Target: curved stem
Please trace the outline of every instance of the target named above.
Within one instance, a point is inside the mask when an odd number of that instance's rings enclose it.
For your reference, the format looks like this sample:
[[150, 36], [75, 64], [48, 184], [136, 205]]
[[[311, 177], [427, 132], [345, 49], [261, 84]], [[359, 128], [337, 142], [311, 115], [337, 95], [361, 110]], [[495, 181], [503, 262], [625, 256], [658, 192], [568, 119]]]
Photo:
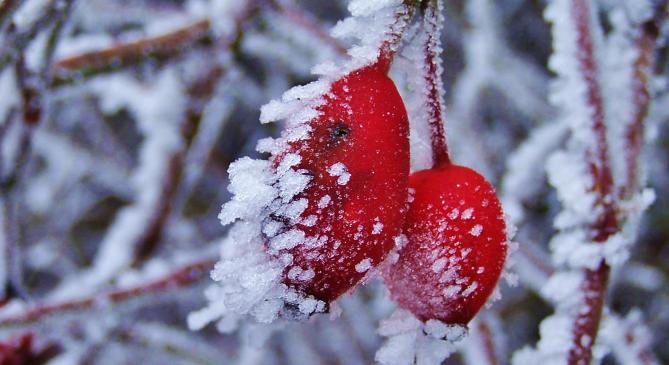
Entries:
[[398, 12], [396, 15], [395, 21], [388, 31], [389, 38], [382, 43], [380, 49], [379, 56], [375, 65], [379, 70], [386, 75], [389, 71], [403, 34], [407, 28], [418, 6], [409, 2], [405, 2], [404, 11]]
[[427, 103], [428, 121], [430, 125], [432, 150], [433, 154], [433, 166], [447, 165], [451, 163], [447, 145], [444, 123], [444, 101], [439, 54], [441, 50], [440, 33], [441, 26], [440, 1], [434, 1], [426, 8], [423, 21], [423, 26], [426, 33], [425, 44], [423, 45], [425, 69], [425, 80], [427, 88]]

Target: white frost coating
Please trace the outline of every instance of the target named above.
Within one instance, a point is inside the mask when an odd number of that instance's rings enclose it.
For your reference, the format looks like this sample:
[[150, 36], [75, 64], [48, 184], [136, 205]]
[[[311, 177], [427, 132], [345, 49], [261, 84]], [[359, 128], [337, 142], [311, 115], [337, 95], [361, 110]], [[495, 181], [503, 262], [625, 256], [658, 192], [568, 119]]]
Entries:
[[278, 190], [270, 184], [275, 181], [275, 177], [268, 161], [256, 160], [245, 157], [236, 161], [229, 166], [228, 171], [230, 180], [229, 191], [234, 194], [232, 200], [224, 205], [218, 217], [222, 224], [226, 225], [233, 222], [238, 219], [244, 219], [253, 218], [257, 211], [268, 205], [278, 197]]
[[318, 205], [318, 208], [322, 209], [328, 206], [331, 201], [331, 197], [328, 195], [324, 195], [319, 201], [317, 207]]
[[[577, 55], [579, 55], [578, 36], [572, 15], [571, 2], [566, 0], [558, 0], [553, 2], [546, 8], [545, 17], [552, 25], [553, 47], [554, 51], [549, 60], [549, 68], [557, 74], [558, 78], [554, 80], [549, 98], [552, 104], [560, 108], [561, 118], [570, 126], [572, 150], [580, 156], [584, 156], [584, 150], [589, 146], [596, 146], [592, 129], [592, 116], [594, 112], [588, 102], [587, 87]], [[592, 17], [596, 12], [589, 8], [591, 37], [595, 51], [595, 59], [601, 59], [599, 53], [602, 48], [602, 36], [600, 28]], [[587, 75], [594, 78], [594, 82], [599, 82], [601, 75]]]
[[472, 236], [478, 237], [483, 231], [483, 226], [479, 224], [478, 224], [473, 227], [472, 228], [469, 232]]
[[403, 2], [399, 0], [354, 0], [349, 3], [348, 9], [354, 17], [364, 17], [372, 15], [388, 7], [393, 6], [398, 6]]
[[135, 249], [135, 244], [145, 231], [146, 225], [153, 216], [154, 208], [159, 202], [164, 179], [169, 172], [169, 165], [172, 158], [183, 146], [180, 127], [183, 119], [184, 102], [188, 99], [183, 96], [183, 88], [176, 70], [168, 69], [159, 74], [155, 82], [149, 85], [141, 84], [129, 76], [117, 75], [112, 78], [103, 78], [92, 81], [91, 86], [94, 92], [100, 96], [101, 106], [107, 112], [113, 112], [125, 107], [136, 117], [138, 129], [144, 138], [139, 154], [139, 164], [129, 179], [137, 195], [134, 202], [120, 211], [103, 239], [91, 269], [54, 291], [53, 298], [65, 298], [85, 295], [100, 285], [105, 283], [131, 263]]
[[654, 12], [654, 2], [650, 0], [637, 0], [635, 1], [623, 1], [622, 4], [626, 12], [629, 17], [634, 23], [639, 24], [644, 22], [648, 20], [653, 16]]
[[0, 123], [4, 123], [11, 109], [12, 108], [17, 106], [20, 99], [18, 94], [15, 74], [12, 67], [6, 67], [0, 75], [0, 95], [3, 95], [0, 98]]
[[603, 317], [599, 335], [599, 340], [603, 342], [616, 358], [618, 363], [628, 365], [643, 365], [650, 364], [644, 358], [643, 354], [653, 346], [653, 338], [649, 328], [644, 325], [642, 312], [637, 309], [632, 309], [623, 319], [611, 314], [607, 314]]
[[596, 197], [592, 190], [593, 182], [585, 162], [578, 154], [559, 151], [552, 154], [548, 159], [546, 168], [548, 173], [548, 179], [552, 186], [557, 190], [558, 198], [562, 204], [563, 208], [555, 220], [554, 225], [556, 229], [567, 229], [584, 224], [591, 223], [596, 219], [596, 214], [593, 214]]
[[36, 21], [39, 16], [42, 15], [51, 1], [49, 0], [29, 0], [24, 2], [24, 4], [17, 9], [12, 18], [13, 22], [19, 31], [23, 31], [23, 28], [28, 26]]
[[360, 273], [368, 271], [372, 266], [372, 264], [371, 259], [367, 258], [362, 260], [359, 263], [355, 265], [355, 270]]
[[[638, 56], [638, 49], [633, 38], [636, 30], [624, 10], [619, 7], [611, 11], [609, 19], [612, 25], [612, 33], [607, 37], [604, 49], [605, 55], [601, 60], [602, 73], [607, 76], [602, 78], [602, 91], [606, 108], [608, 140], [610, 147], [610, 162], [615, 181], [625, 182], [627, 168], [625, 159], [626, 153], [614, 153], [618, 151], [624, 151], [626, 147], [626, 139], [625, 134], [630, 123], [634, 121], [635, 98], [634, 93], [637, 81], [634, 75], [634, 64]], [[635, 3], [644, 3], [644, 0], [640, 0]]]
[[340, 163], [336, 163], [329, 167], [327, 171], [331, 176], [338, 177], [337, 182], [340, 185], [346, 185], [350, 179], [351, 175], [348, 171], [346, 167], [343, 163], [339, 162]]
[[474, 282], [468, 286], [462, 293], [463, 296], [466, 297], [470, 296], [471, 294], [475, 292], [478, 287], [478, 282]]
[[[243, 158], [229, 165], [230, 185], [228, 189], [234, 196], [223, 206], [219, 218], [224, 225], [232, 224], [228, 236], [221, 242], [221, 258], [211, 276], [215, 283], [208, 288], [205, 294], [209, 302], [206, 307], [191, 314], [188, 319], [190, 328], [198, 329], [213, 321], [219, 321], [218, 328], [223, 331], [234, 330], [242, 318], [249, 316], [259, 322], [270, 322], [282, 315], [301, 318], [324, 309], [325, 303], [304, 296], [281, 283], [282, 274], [286, 267], [292, 264], [293, 256], [286, 251], [298, 245], [317, 247], [329, 240], [328, 236], [307, 237], [303, 231], [289, 227], [297, 223], [308, 225], [316, 224], [317, 216], [302, 217], [303, 211], [314, 202], [320, 210], [330, 204], [332, 198], [327, 195], [312, 203], [305, 198], [298, 198], [311, 182], [311, 177], [297, 167], [302, 159], [297, 153], [280, 154], [288, 150], [292, 142], [308, 139], [312, 130], [309, 122], [319, 117], [319, 108], [324, 102], [333, 82], [350, 72], [372, 63], [377, 59], [380, 45], [392, 39], [404, 25], [404, 17], [407, 11], [401, 0], [352, 3], [353, 17], [341, 22], [340, 29], [347, 28], [358, 41], [349, 53], [355, 57], [341, 65], [325, 65], [319, 69], [328, 72], [314, 82], [287, 90], [279, 100], [274, 100], [261, 108], [261, 123], [284, 120], [286, 128], [278, 139], [267, 138], [259, 142], [256, 149], [260, 152], [270, 152], [273, 156], [268, 162]], [[244, 5], [218, 1], [213, 2], [222, 14], [215, 25], [219, 31], [226, 32]], [[351, 176], [342, 162], [329, 167], [328, 171], [342, 185], [347, 184]], [[314, 278], [315, 272], [307, 268], [292, 268], [286, 274], [295, 280], [308, 281]], [[371, 260], [358, 263], [357, 269], [366, 271], [371, 268]], [[384, 227], [378, 222], [372, 229], [379, 232]]]
[[530, 135], [511, 155], [507, 161], [506, 172], [504, 177], [500, 196], [505, 213], [510, 217], [510, 223], [516, 224], [523, 220], [524, 214], [522, 202], [539, 193], [544, 186], [544, 177], [536, 172], [543, 170], [547, 159], [551, 152], [558, 148], [565, 138], [568, 131], [567, 124], [557, 121], [544, 124], [532, 131]]
[[[233, 330], [237, 328], [237, 324], [242, 317], [249, 316], [262, 323], [268, 323], [275, 320], [287, 302], [299, 306], [307, 299], [279, 282], [284, 266], [279, 260], [271, 260], [264, 248], [264, 239], [260, 233], [260, 222], [241, 221], [232, 226], [228, 235], [221, 243], [221, 258], [210, 275], [217, 285], [211, 285], [204, 294], [210, 302], [208, 306], [189, 315], [188, 324], [190, 329], [200, 329], [210, 322], [219, 320], [226, 324], [226, 329]], [[311, 299], [314, 310], [322, 310], [325, 304]], [[292, 274], [300, 278], [308, 278], [311, 274], [307, 270]]]
[[457, 219], [460, 213], [459, 209], [455, 208], [448, 214], [448, 218], [450, 218], [452, 220]]
[[[374, 223], [372, 229], [372, 234], [376, 235], [381, 233], [383, 231], [384, 225], [383, 223], [377, 221], [377, 222]], [[378, 221], [378, 218], [377, 219]]]
[[431, 268], [433, 272], [438, 273], [440, 273], [445, 267], [447, 263], [447, 262], [446, 258], [442, 258], [444, 257], [440, 258], [434, 262]]
[[281, 234], [274, 237], [270, 241], [270, 248], [275, 251], [279, 252], [278, 251], [292, 248], [305, 241], [305, 233], [297, 229], [293, 229]]
[[212, 29], [216, 34], [218, 38], [225, 39], [231, 39], [236, 33], [237, 23], [236, 25], [237, 18], [243, 14], [249, 7], [248, 0], [229, 1], [225, 0], [212, 0], [210, 6], [203, 8], [204, 16], [210, 20]]
[[571, 345], [573, 335], [572, 330], [572, 325], [580, 307], [582, 297], [580, 288], [582, 284], [583, 276], [580, 271], [558, 273], [552, 276], [542, 291], [545, 297], [557, 304], [556, 313], [543, 320], [540, 325], [540, 339], [535, 350], [527, 347], [516, 352], [513, 357], [512, 364], [517, 365], [544, 364], [553, 365], [567, 365], [567, 354]]
[[380, 322], [378, 333], [388, 339], [376, 353], [375, 360], [383, 365], [439, 365], [452, 353], [456, 351], [456, 344], [467, 335], [466, 327], [455, 325], [448, 325], [435, 320], [429, 320], [424, 324], [406, 310], [398, 309], [388, 318]]
[[[415, 25], [410, 29], [408, 37], [413, 40], [404, 46], [399, 57], [394, 60], [393, 69], [396, 78], [402, 78], [406, 87], [400, 87], [399, 90], [402, 95], [409, 117], [411, 131], [410, 135], [411, 167], [413, 171], [432, 167], [433, 161], [431, 140], [432, 132], [429, 111], [427, 107], [432, 85], [427, 82], [427, 78], [432, 78], [427, 67], [425, 50], [428, 46], [435, 54], [441, 55], [443, 51], [440, 36], [430, 37], [430, 34], [441, 35], [443, 20], [441, 8], [443, 4], [439, 1], [440, 11], [435, 15], [431, 8], [426, 9], [426, 14], [423, 22]], [[441, 77], [443, 69], [438, 56], [436, 65], [437, 83], [437, 93], [441, 108], [442, 117], [446, 115], [444, 108], [445, 104], [444, 98], [445, 92], [442, 87]]]
[[[547, 168], [549, 181], [556, 189], [564, 210], [556, 217], [554, 224], [559, 230], [550, 243], [554, 261], [558, 269], [549, 279], [542, 289], [542, 294], [555, 303], [555, 313], [541, 322], [540, 329], [541, 338], [535, 349], [527, 347], [517, 352], [513, 358], [513, 365], [546, 364], [566, 364], [574, 340], [583, 345], [591, 345], [593, 340], [589, 335], [574, 339], [573, 326], [578, 315], [589, 308], [584, 306], [583, 268], [595, 269], [603, 260], [614, 268], [628, 259], [630, 246], [635, 239], [641, 214], [655, 198], [651, 190], [638, 192], [626, 201], [613, 201], [621, 207], [619, 221], [623, 226], [604, 242], [590, 242], [590, 226], [602, 212], [595, 205], [596, 196], [592, 192], [593, 183], [589, 169], [583, 161], [596, 145], [592, 132], [592, 111], [587, 102], [585, 77], [591, 78], [601, 86], [606, 110], [607, 138], [611, 143], [613, 178], [619, 184], [624, 181], [626, 162], [616, 154], [622, 156], [625, 147], [623, 142], [625, 125], [630, 122], [632, 113], [631, 96], [632, 64], [636, 56], [631, 45], [629, 18], [644, 17], [646, 1], [636, 2], [637, 9], [628, 10], [627, 18], [620, 9], [612, 11], [611, 21], [613, 28], [604, 50], [609, 53], [602, 56], [601, 30], [596, 21], [589, 20], [599, 75], [583, 75], [578, 60], [577, 35], [569, 0], [558, 0], [551, 3], [546, 11], [546, 18], [553, 23], [554, 52], [549, 65], [559, 75], [550, 98], [561, 110], [562, 116], [571, 128], [571, 136], [566, 150], [555, 153], [549, 158]], [[610, 328], [615, 326], [605, 320], [600, 330], [600, 341], [594, 344], [592, 363], [599, 363], [606, 351], [600, 342], [616, 342], [609, 337], [619, 336], [624, 330]], [[619, 362], [634, 364], [634, 360], [625, 360], [625, 353]], [[621, 349], [625, 344], [619, 343], [611, 347]], [[605, 196], [604, 199], [619, 199], [614, 196]], [[592, 17], [596, 12], [589, 8]], [[641, 178], [636, 175], [634, 184]], [[624, 351], [628, 354], [635, 351]]]

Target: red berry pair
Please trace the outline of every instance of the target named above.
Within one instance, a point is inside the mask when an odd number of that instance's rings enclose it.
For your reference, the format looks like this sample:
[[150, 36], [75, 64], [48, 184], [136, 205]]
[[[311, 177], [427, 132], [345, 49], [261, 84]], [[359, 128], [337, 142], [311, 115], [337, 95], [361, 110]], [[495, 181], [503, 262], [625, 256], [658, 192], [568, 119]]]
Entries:
[[[299, 221], [274, 216], [266, 225], [279, 228], [266, 229], [269, 239], [288, 237], [283, 248], [273, 248], [275, 254], [289, 257], [283, 276], [284, 283], [326, 302], [333, 301], [361, 281], [368, 271], [382, 262], [392, 250], [402, 231], [408, 240], [398, 251], [399, 258], [385, 269], [384, 277], [392, 296], [399, 304], [422, 320], [436, 319], [451, 324], [466, 324], [479, 310], [495, 287], [501, 273], [506, 255], [506, 235], [502, 210], [493, 188], [483, 177], [471, 169], [453, 164], [449, 161], [441, 117], [441, 106], [437, 89], [438, 78], [427, 79], [433, 83], [428, 98], [433, 110], [431, 117], [436, 167], [409, 175], [408, 117], [400, 95], [387, 73], [391, 58], [382, 56], [377, 63], [352, 72], [334, 82], [318, 110], [319, 115], [307, 123], [310, 137], [290, 142], [287, 149], [275, 157], [273, 166], [278, 167], [289, 157], [299, 156], [291, 166], [311, 179], [306, 189], [292, 198], [291, 203], [303, 202]], [[427, 59], [432, 75], [436, 74], [434, 52], [426, 46]], [[414, 192], [407, 212], [406, 205], [408, 191]]]
[[422, 48], [424, 52], [424, 81], [427, 86], [426, 101], [432, 140], [433, 168], [416, 172], [411, 175], [409, 185], [413, 194], [403, 231], [408, 241], [398, 252], [399, 257], [384, 270], [384, 278], [393, 299], [423, 321], [434, 319], [450, 324], [466, 325], [481, 308], [496, 286], [504, 266], [507, 248], [506, 228], [501, 205], [492, 186], [480, 174], [469, 168], [452, 164], [449, 157], [444, 130], [439, 60], [439, 27], [441, 23], [439, 7], [433, 5], [424, 10]]

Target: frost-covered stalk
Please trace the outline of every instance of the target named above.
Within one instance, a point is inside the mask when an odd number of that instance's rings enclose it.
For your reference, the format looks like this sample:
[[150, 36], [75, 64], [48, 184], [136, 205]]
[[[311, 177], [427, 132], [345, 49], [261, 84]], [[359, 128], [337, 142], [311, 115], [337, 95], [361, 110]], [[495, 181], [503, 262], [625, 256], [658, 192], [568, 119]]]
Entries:
[[659, 365], [660, 363], [652, 351], [652, 337], [647, 326], [643, 324], [641, 311], [636, 310], [632, 310], [623, 318], [617, 316], [609, 313], [604, 316], [602, 324], [602, 341], [605, 341], [620, 364], [649, 365]]
[[625, 124], [624, 137], [626, 171], [625, 180], [621, 185], [621, 199], [628, 199], [639, 187], [639, 182], [642, 178], [640, 174], [640, 162], [644, 138], [644, 124], [650, 108], [652, 95], [651, 85], [655, 63], [657, 43], [661, 32], [660, 28], [667, 15], [667, 0], [655, 3], [655, 16], [639, 26], [632, 42], [636, 52], [636, 57], [633, 64], [633, 73], [631, 83], [631, 90], [633, 97], [633, 106], [630, 120]]
[[427, 96], [426, 98], [428, 118], [431, 134], [433, 165], [437, 166], [450, 163], [445, 130], [445, 108], [444, 93], [442, 77], [443, 69], [441, 65], [441, 56], [443, 52], [441, 45], [441, 31], [443, 27], [443, 6], [442, 1], [438, 0], [428, 2], [429, 4], [425, 11], [423, 18], [424, 38], [424, 76], [427, 89]]
[[81, 297], [72, 300], [56, 301], [51, 301], [44, 303], [38, 303], [28, 306], [17, 306], [8, 311], [0, 313], [0, 326], [9, 327], [23, 327], [39, 321], [46, 316], [61, 315], [68, 312], [83, 312], [98, 309], [109, 310], [109, 304], [115, 305], [147, 296], [159, 294], [191, 285], [205, 276], [215, 263], [215, 259], [204, 259], [199, 261], [192, 262], [162, 276], [128, 287]]
[[471, 330], [468, 336], [458, 348], [463, 357], [466, 365], [498, 365], [505, 364], [507, 355], [505, 349], [505, 342], [506, 337], [499, 317], [495, 314], [491, 312], [485, 312], [478, 316], [471, 324]]
[[[590, 2], [579, 0], [559, 0], [553, 2], [546, 11], [546, 17], [553, 22], [554, 52], [550, 64], [559, 76], [552, 97], [570, 126], [572, 131], [567, 151], [554, 153], [549, 160], [549, 177], [563, 204], [563, 211], [557, 217], [554, 224], [560, 231], [551, 242], [555, 262], [567, 268], [554, 274], [543, 291], [556, 302], [556, 313], [542, 322], [541, 329], [542, 338], [535, 353], [522, 351], [514, 359], [515, 363], [521, 364], [542, 359], [573, 365], [590, 363], [602, 355], [594, 353], [611, 267], [620, 264], [627, 259], [629, 246], [634, 239], [639, 215], [652, 200], [652, 193], [636, 194], [640, 186], [638, 172], [640, 140], [627, 137], [631, 134], [643, 135], [643, 120], [649, 99], [645, 74], [649, 60], [642, 50], [630, 64], [635, 71], [627, 73], [628, 67], [619, 71], [603, 61], [604, 38], [596, 16], [597, 8]], [[610, 145], [620, 138], [608, 130], [620, 122], [618, 113], [611, 112], [613, 103], [630, 103], [635, 111], [622, 115], [623, 123], [628, 123], [624, 143], [626, 161], [625, 174], [613, 173], [613, 167], [620, 168], [610, 160]], [[629, 186], [628, 196], [621, 197], [617, 189], [620, 185]], [[633, 84], [635, 93], [625, 94], [624, 86]], [[623, 80], [623, 89], [611, 81], [616, 77]], [[620, 93], [634, 100], [613, 100]], [[574, 290], [579, 293], [575, 297], [568, 292]], [[654, 49], [649, 45], [643, 45], [647, 49]], [[620, 206], [630, 206], [624, 211]], [[621, 177], [622, 182], [616, 181], [616, 177]]]

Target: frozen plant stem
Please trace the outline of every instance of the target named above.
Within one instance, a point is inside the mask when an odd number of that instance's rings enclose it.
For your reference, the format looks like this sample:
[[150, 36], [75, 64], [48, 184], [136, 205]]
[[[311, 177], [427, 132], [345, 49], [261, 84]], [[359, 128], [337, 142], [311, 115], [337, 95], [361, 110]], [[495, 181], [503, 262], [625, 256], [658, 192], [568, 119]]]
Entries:
[[109, 71], [114, 71], [129, 65], [147, 61], [152, 58], [164, 59], [178, 54], [187, 47], [205, 41], [210, 38], [210, 23], [209, 19], [203, 19], [173, 31], [161, 35], [140, 39], [132, 42], [124, 43], [100, 50], [85, 53], [64, 58], [54, 63], [52, 72], [58, 77], [52, 82], [56, 85], [65, 84], [77, 79], [74, 75], [88, 76]]
[[[666, 18], [666, 11], [657, 10], [656, 17], [642, 24], [634, 43], [637, 50], [637, 55], [633, 67], [633, 110], [632, 119], [627, 126], [624, 137], [625, 141], [626, 180], [621, 188], [620, 195], [622, 199], [628, 198], [637, 187], [639, 171], [639, 162], [643, 141], [644, 121], [648, 113], [651, 99], [650, 86], [655, 59], [655, 51], [657, 42], [660, 35], [660, 25]], [[657, 5], [657, 9], [666, 9], [668, 1], [662, 1]]]
[[[577, 47], [579, 51], [576, 55], [581, 75], [585, 83], [587, 102], [590, 108], [590, 124], [594, 137], [594, 146], [590, 146], [585, 150], [588, 166], [594, 182], [593, 192], [596, 196], [595, 206], [600, 207], [601, 211], [591, 228], [591, 237], [594, 242], [603, 243], [619, 229], [612, 193], [613, 181], [609, 163], [603, 100], [597, 78], [598, 72], [590, 26], [591, 15], [589, 6], [586, 0], [571, 0], [571, 14], [576, 28], [577, 38]], [[572, 327], [572, 342], [568, 355], [568, 364], [590, 364], [592, 357], [592, 348], [595, 342], [601, 318], [610, 269], [607, 263], [602, 261], [596, 270], [584, 269], [584, 281], [582, 285], [583, 303], [582, 309], [577, 314]]]
[[132, 287], [114, 290], [106, 293], [99, 293], [78, 299], [53, 303], [38, 304], [23, 311], [7, 315], [0, 318], [0, 327], [16, 327], [36, 322], [46, 316], [68, 312], [94, 309], [98, 305], [103, 306], [109, 303], [117, 304], [141, 297], [155, 294], [191, 285], [206, 277], [216, 260], [212, 258], [205, 259], [191, 263], [176, 269], [161, 278]]
[[443, 115], [444, 117], [444, 100], [442, 84], [440, 61], [440, 53], [441, 49], [440, 40], [441, 19], [440, 10], [441, 1], [430, 1], [428, 6], [425, 11], [423, 21], [423, 25], [427, 34], [424, 45], [425, 79], [428, 89], [427, 101], [428, 113], [431, 135], [431, 140], [434, 166], [447, 165], [450, 161], [445, 133]]
[[[590, 146], [585, 150], [587, 160], [594, 184], [593, 191], [596, 197], [595, 205], [600, 212], [590, 230], [591, 239], [596, 243], [603, 243], [620, 230], [620, 223], [616, 213], [616, 207], [613, 189], [613, 179], [608, 157], [603, 99], [597, 78], [598, 72], [590, 26], [591, 10], [586, 0], [571, 0], [571, 13], [576, 29], [578, 51], [576, 55], [581, 75], [586, 85], [587, 103], [590, 107], [591, 127], [594, 137], [594, 146]], [[607, 263], [602, 261], [596, 270], [584, 269], [584, 280], [582, 287], [584, 301], [582, 309], [578, 313], [572, 327], [572, 342], [568, 355], [568, 364], [589, 364], [592, 359], [592, 348], [595, 342], [601, 318], [610, 269]], [[647, 86], [647, 71], [651, 61], [653, 35], [643, 32], [637, 42], [640, 52], [635, 64], [635, 118], [626, 134], [628, 146], [627, 165], [627, 189], [633, 189], [636, 179], [643, 120], [647, 112], [649, 97]]]

